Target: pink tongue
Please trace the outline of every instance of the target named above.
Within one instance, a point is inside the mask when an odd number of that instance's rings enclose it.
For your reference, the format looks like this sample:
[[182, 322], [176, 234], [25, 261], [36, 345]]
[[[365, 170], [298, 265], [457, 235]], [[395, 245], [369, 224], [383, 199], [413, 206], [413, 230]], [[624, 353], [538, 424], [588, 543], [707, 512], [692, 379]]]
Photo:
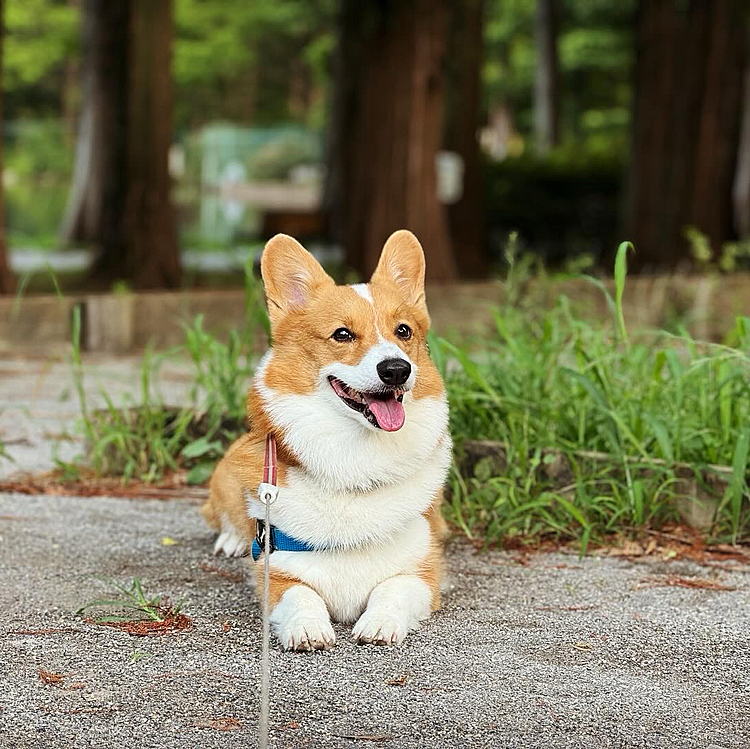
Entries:
[[393, 397], [383, 400], [372, 398], [365, 394], [368, 406], [374, 415], [380, 427], [384, 430], [390, 432], [399, 430], [403, 425], [405, 421], [405, 415], [403, 404]]

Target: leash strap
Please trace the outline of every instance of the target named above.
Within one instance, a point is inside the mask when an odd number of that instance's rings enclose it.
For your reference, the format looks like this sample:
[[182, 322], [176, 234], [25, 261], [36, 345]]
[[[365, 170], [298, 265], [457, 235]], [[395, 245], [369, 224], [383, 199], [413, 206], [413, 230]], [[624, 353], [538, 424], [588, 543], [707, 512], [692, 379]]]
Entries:
[[[264, 537], [264, 575], [263, 608], [262, 651], [260, 701], [259, 742], [261, 749], [267, 749], [269, 742], [270, 643], [270, 611], [269, 598], [270, 576], [270, 533], [265, 532]], [[259, 488], [259, 496], [265, 507], [265, 516], [264, 527], [270, 530], [270, 505], [276, 497], [278, 489], [276, 485], [277, 479], [276, 444], [274, 434], [268, 434], [266, 438], [263, 481]], [[254, 546], [258, 539], [256, 531], [256, 538]]]
[[265, 483], [276, 487], [277, 481], [277, 447], [275, 437], [271, 432], [266, 436], [263, 481]]

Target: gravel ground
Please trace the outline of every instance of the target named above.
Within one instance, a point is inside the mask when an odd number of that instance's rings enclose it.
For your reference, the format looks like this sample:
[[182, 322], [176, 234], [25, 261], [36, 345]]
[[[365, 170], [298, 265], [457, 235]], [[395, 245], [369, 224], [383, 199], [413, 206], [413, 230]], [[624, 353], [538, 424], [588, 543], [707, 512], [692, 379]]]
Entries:
[[[741, 749], [750, 746], [750, 567], [698, 567], [692, 563], [538, 555], [521, 560], [503, 552], [477, 553], [465, 543], [453, 541], [448, 555], [452, 584], [443, 609], [398, 649], [353, 645], [346, 627], [337, 626], [338, 646], [332, 652], [309, 654], [272, 653], [272, 743], [273, 747], [573, 747]], [[0, 495], [0, 608], [0, 747], [254, 747], [256, 738], [260, 620], [245, 561], [212, 558], [209, 535], [192, 501]], [[140, 637], [83, 622], [73, 614], [82, 603], [102, 594], [96, 575], [124, 582], [140, 576], [147, 591], [182, 599], [193, 629], [157, 637]], [[709, 577], [737, 590], [719, 591], [651, 586], [641, 581], [665, 575]], [[65, 676], [57, 685], [42, 682], [39, 669]]]

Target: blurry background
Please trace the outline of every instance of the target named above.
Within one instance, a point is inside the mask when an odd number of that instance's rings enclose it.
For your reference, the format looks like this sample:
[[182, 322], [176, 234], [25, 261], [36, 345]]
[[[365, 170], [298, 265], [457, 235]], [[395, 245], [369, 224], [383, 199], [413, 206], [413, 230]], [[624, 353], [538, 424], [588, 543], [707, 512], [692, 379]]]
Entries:
[[[367, 276], [388, 233], [404, 226], [416, 232], [424, 244], [432, 281], [487, 277], [499, 269], [509, 234], [517, 230], [522, 251], [539, 254], [551, 267], [608, 268], [619, 239], [631, 239], [637, 247], [630, 264], [642, 271], [669, 271], [697, 265], [730, 272], [747, 261], [750, 231], [750, 70], [747, 53], [750, 26], [747, 0], [248, 0], [3, 0], [2, 113], [4, 241], [0, 242], [0, 292], [9, 292], [34, 269], [51, 267], [64, 290], [150, 289], [242, 284], [238, 267], [278, 230], [297, 236], [342, 278]], [[50, 288], [48, 273], [31, 282], [29, 290]]]

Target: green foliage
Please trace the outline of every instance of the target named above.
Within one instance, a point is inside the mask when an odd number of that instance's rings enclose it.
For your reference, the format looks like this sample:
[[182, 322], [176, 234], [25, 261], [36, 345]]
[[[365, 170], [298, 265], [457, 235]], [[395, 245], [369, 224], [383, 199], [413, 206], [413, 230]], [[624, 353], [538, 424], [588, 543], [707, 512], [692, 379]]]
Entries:
[[[561, 90], [564, 94], [561, 116], [563, 139], [588, 144], [592, 139], [602, 148], [614, 147], [620, 149], [626, 144], [630, 105], [632, 97], [631, 72], [634, 56], [632, 25], [635, 7], [635, 0], [613, 3], [602, 0], [569, 0], [561, 4], [558, 42]], [[504, 106], [524, 140], [531, 135], [533, 116], [533, 87], [536, 64], [534, 33], [536, 0], [488, 0], [484, 33], [486, 50], [483, 78], [486, 96], [491, 107]]]
[[[248, 383], [255, 364], [254, 353], [260, 343], [269, 341], [270, 325], [263, 303], [262, 286], [253, 273], [253, 259], [249, 258], [246, 268], [246, 318], [243, 332], [231, 331], [226, 342], [205, 330], [202, 315], [185, 326], [185, 344], [157, 356], [146, 350], [141, 367], [141, 391], [137, 401], [117, 405], [103, 388], [100, 393], [107, 407], [102, 410], [91, 410], [84, 385], [85, 374], [81, 354], [81, 317], [79, 308], [74, 308], [71, 365], [81, 413], [81, 426], [86, 442], [86, 461], [98, 475], [121, 476], [124, 482], [134, 479], [146, 482], [158, 481], [169, 471], [188, 469], [188, 483], [201, 484], [208, 480], [216, 464], [227, 448], [245, 429], [245, 401]], [[169, 358], [184, 358], [187, 354], [194, 366], [191, 406], [179, 409], [166, 406], [154, 390], [160, 366]], [[78, 465], [60, 464], [73, 480], [78, 476]]]
[[12, 244], [54, 246], [57, 242], [54, 233], [58, 227], [65, 209], [73, 159], [72, 150], [66, 146], [64, 133], [60, 122], [55, 120], [42, 120], [32, 121], [22, 120], [7, 124], [6, 130], [6, 144], [4, 157], [5, 217], [7, 228]]
[[[516, 300], [495, 312], [496, 331], [474, 352], [443, 340], [439, 343], [451, 406], [451, 429], [460, 449], [464, 438], [501, 441], [508, 456], [502, 471], [480, 463], [467, 476], [454, 471], [449, 516], [469, 533], [485, 534], [489, 540], [502, 541], [509, 536], [553, 535], [580, 539], [584, 545], [592, 538], [626, 527], [657, 526], [676, 517], [675, 497], [685, 496], [685, 475], [696, 476], [699, 489], [718, 503], [712, 531], [715, 537], [729, 539], [746, 538], [750, 532], [747, 473], [750, 408], [750, 326], [739, 319], [736, 347], [717, 346], [659, 332], [624, 335], [621, 301], [625, 279], [624, 261], [628, 245], [624, 242], [618, 254], [616, 299], [607, 298], [613, 314], [610, 324], [592, 324], [574, 317], [565, 296], [551, 312], [539, 315]], [[725, 493], [704, 477], [717, 475], [706, 467], [714, 463], [730, 467]], [[565, 466], [551, 471], [549, 463]]]
[[324, 106], [329, 76], [321, 74], [328, 68], [333, 42], [333, 22], [336, 6], [335, 0], [269, 0], [210, 2], [203, 0], [175, 0], [176, 33], [174, 67], [178, 89], [177, 118], [179, 128], [225, 118], [262, 123], [307, 119], [308, 124], [320, 125], [321, 110], [314, 106], [303, 111], [295, 109], [291, 87], [295, 81], [311, 79], [323, 94], [320, 106]]
[[65, 62], [79, 53], [79, 10], [69, 3], [61, 0], [6, 0], [4, 9], [3, 88], [5, 92], [28, 91], [34, 87], [55, 90], [49, 83], [60, 84], [60, 73]]

